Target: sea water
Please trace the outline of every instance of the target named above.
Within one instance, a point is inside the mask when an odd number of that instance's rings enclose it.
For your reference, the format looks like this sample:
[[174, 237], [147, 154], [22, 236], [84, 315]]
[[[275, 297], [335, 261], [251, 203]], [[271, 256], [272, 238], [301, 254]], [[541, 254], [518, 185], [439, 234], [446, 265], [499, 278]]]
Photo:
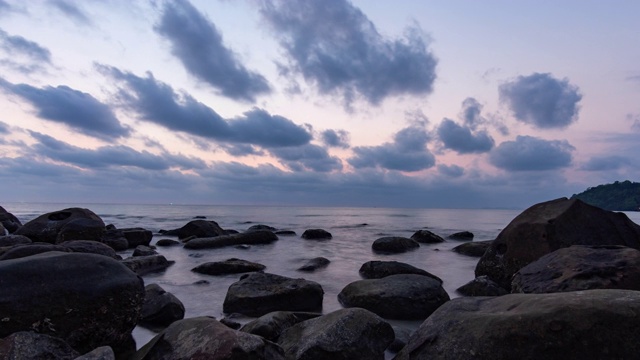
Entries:
[[[176, 264], [163, 271], [142, 276], [146, 284], [156, 283], [182, 301], [186, 310], [185, 317], [212, 316], [218, 319], [225, 317], [222, 307], [228, 287], [239, 279], [240, 275], [210, 276], [190, 271], [202, 263], [237, 258], [260, 263], [266, 266], [265, 272], [296, 278], [305, 278], [319, 283], [325, 290], [322, 313], [328, 313], [342, 308], [336, 296], [347, 284], [360, 279], [358, 269], [367, 261], [375, 260], [404, 262], [425, 270], [441, 278], [445, 289], [451, 298], [458, 297], [457, 288], [472, 280], [478, 259], [453, 252], [452, 248], [463, 242], [447, 239], [444, 243], [422, 244], [414, 251], [390, 255], [375, 254], [371, 249], [372, 241], [385, 236], [410, 237], [416, 230], [427, 229], [445, 238], [454, 232], [469, 231], [475, 235], [474, 241], [493, 240], [499, 233], [521, 210], [471, 209], [334, 208], [328, 207], [156, 205], [6, 203], [1, 205], [24, 223], [42, 214], [70, 207], [85, 207], [98, 214], [106, 224], [114, 224], [117, 228], [140, 227], [153, 231], [152, 246], [159, 239], [176, 237], [162, 236], [158, 231], [179, 228], [198, 216], [217, 222], [222, 228], [243, 231], [253, 225], [263, 224], [282, 230], [294, 230], [297, 236], [280, 236], [278, 241], [267, 245], [255, 245], [245, 249], [230, 247], [216, 249], [188, 250], [181, 246], [169, 247], [158, 247], [157, 251]], [[306, 261], [316, 257], [324, 257], [332, 261], [327, 267], [311, 273], [297, 271]], [[324, 229], [334, 235], [331, 240], [305, 240], [300, 237], [305, 229]], [[142, 346], [156, 334], [139, 326], [134, 332], [138, 346]], [[640, 224], [640, 212], [626, 213], [635, 222]], [[421, 322], [393, 322], [413, 328]], [[235, 318], [239, 322], [248, 322], [250, 318]], [[130, 250], [120, 254], [125, 258], [131, 254]]]

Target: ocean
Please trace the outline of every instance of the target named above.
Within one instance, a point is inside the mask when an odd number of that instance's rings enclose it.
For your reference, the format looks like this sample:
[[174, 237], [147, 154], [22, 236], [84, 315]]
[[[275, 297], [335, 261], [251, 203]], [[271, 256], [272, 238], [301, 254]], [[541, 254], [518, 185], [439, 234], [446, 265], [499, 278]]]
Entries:
[[[372, 252], [371, 245], [375, 239], [386, 236], [410, 237], [416, 230], [427, 229], [445, 238], [454, 232], [469, 231], [475, 235], [474, 241], [491, 240], [522, 210], [476, 209], [424, 209], [251, 206], [149, 205], [92, 204], [6, 203], [0, 204], [24, 223], [42, 214], [70, 207], [88, 208], [100, 216], [106, 224], [114, 224], [117, 228], [142, 227], [155, 233], [151, 245], [160, 239], [173, 238], [159, 234], [159, 230], [179, 228], [199, 215], [215, 221], [223, 228], [243, 231], [253, 225], [262, 224], [297, 232], [295, 236], [280, 236], [278, 241], [267, 245], [255, 245], [246, 250], [233, 247], [201, 250], [187, 250], [180, 247], [159, 247], [156, 251], [176, 263], [164, 271], [143, 276], [145, 284], [156, 283], [182, 301], [186, 309], [185, 317], [209, 315], [221, 320], [224, 316], [222, 305], [228, 288], [241, 275], [212, 276], [195, 273], [190, 270], [201, 263], [237, 258], [260, 263], [266, 266], [266, 272], [297, 278], [303, 278], [320, 283], [324, 290], [323, 314], [342, 308], [336, 296], [348, 283], [361, 279], [358, 272], [362, 264], [370, 260], [401, 261], [425, 270], [441, 278], [445, 289], [451, 298], [459, 297], [455, 290], [473, 279], [477, 258], [457, 254], [450, 250], [463, 242], [454, 240], [436, 244], [421, 244], [417, 250], [401, 254], [383, 255]], [[296, 270], [308, 260], [320, 256], [330, 259], [331, 263], [325, 268], [313, 273], [300, 272]], [[332, 240], [322, 241], [305, 240], [300, 237], [305, 229], [319, 228], [329, 231], [333, 236]], [[156, 334], [139, 326], [134, 332], [138, 346], [142, 346]], [[414, 328], [421, 322], [393, 321], [392, 323]], [[640, 212], [626, 213], [633, 221], [640, 224]], [[236, 318], [238, 322], [248, 322], [250, 318]], [[131, 254], [130, 250], [121, 254], [125, 258]], [[209, 284], [194, 284], [205, 279]]]

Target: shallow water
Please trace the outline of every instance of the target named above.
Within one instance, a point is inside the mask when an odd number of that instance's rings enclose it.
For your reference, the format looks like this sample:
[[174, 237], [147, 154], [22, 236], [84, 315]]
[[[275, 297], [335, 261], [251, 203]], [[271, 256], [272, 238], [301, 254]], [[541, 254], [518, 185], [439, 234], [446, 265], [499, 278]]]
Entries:
[[[157, 251], [176, 263], [165, 271], [144, 276], [145, 284], [157, 283], [180, 299], [186, 307], [186, 317], [209, 315], [219, 319], [223, 317], [222, 306], [227, 289], [241, 275], [211, 276], [191, 272], [192, 268], [206, 262], [238, 258], [260, 263], [266, 266], [266, 272], [291, 277], [308, 279], [320, 283], [324, 290], [323, 314], [342, 308], [336, 297], [346, 284], [360, 279], [358, 271], [362, 264], [371, 260], [394, 260], [410, 264], [430, 272], [443, 280], [443, 286], [452, 298], [457, 297], [456, 289], [474, 278], [474, 270], [478, 259], [457, 254], [450, 250], [463, 242], [452, 240], [437, 244], [422, 244], [417, 250], [402, 254], [386, 255], [375, 254], [371, 250], [372, 242], [382, 236], [410, 236], [419, 229], [427, 229], [445, 238], [452, 233], [468, 230], [475, 234], [474, 241], [492, 240], [522, 210], [419, 209], [246, 206], [127, 205], [96, 204], [26, 204], [10, 203], [1, 205], [24, 223], [44, 213], [71, 207], [87, 207], [101, 217], [106, 224], [114, 224], [117, 228], [142, 227], [155, 233], [151, 244], [162, 238], [173, 238], [158, 234], [158, 230], [179, 228], [198, 215], [218, 223], [222, 228], [242, 231], [255, 224], [263, 224], [296, 232], [297, 236], [280, 236], [278, 241], [268, 245], [257, 245], [244, 250], [233, 247], [202, 250], [188, 250], [181, 247], [159, 247]], [[329, 266], [314, 273], [304, 273], [295, 270], [307, 260], [320, 256], [328, 258], [331, 262]], [[303, 240], [300, 236], [305, 229], [322, 228], [332, 233], [333, 239], [324, 241]], [[133, 333], [139, 346], [144, 345], [155, 333], [138, 327]], [[640, 213], [626, 213], [635, 223], [640, 223]], [[395, 322], [414, 328], [419, 322]], [[208, 280], [207, 285], [194, 285], [199, 280]], [[240, 318], [236, 321], [245, 322], [249, 320]], [[127, 256], [131, 250], [121, 255]]]

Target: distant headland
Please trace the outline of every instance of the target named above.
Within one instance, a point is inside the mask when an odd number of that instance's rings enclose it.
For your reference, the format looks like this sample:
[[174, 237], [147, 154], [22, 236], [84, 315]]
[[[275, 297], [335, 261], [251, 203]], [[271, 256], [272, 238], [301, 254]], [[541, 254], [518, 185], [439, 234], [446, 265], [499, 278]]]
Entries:
[[616, 211], [640, 211], [640, 183], [632, 182], [628, 180], [621, 182], [617, 181], [611, 184], [606, 184], [588, 188], [587, 190], [581, 193], [572, 195], [572, 199], [577, 198], [587, 203], [607, 210]]

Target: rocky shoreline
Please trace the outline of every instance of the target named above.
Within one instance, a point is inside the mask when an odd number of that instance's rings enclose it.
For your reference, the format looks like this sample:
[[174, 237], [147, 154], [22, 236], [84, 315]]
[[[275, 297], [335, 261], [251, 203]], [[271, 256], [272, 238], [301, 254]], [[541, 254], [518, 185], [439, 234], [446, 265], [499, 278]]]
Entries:
[[[268, 273], [262, 264], [237, 259], [203, 264], [192, 270], [210, 274], [245, 274], [228, 288], [223, 307], [227, 318], [198, 317], [184, 319], [185, 309], [179, 299], [156, 284], [145, 284], [141, 275], [169, 268], [174, 263], [161, 254], [164, 246], [182, 246], [185, 250], [256, 246], [278, 241], [280, 236], [298, 236], [266, 225], [253, 226], [243, 233], [221, 228], [216, 222], [198, 218], [177, 229], [162, 231], [160, 235], [179, 239], [161, 239], [152, 244], [153, 232], [139, 228], [119, 228], [104, 221], [89, 209], [70, 208], [44, 214], [24, 224], [0, 206], [0, 276], [0, 359], [382, 359], [396, 353], [395, 359], [490, 359], [505, 358], [536, 359], [635, 358], [640, 321], [634, 316], [640, 309], [640, 227], [623, 214], [606, 211], [575, 200], [562, 199], [536, 204], [519, 215], [492, 241], [474, 241], [472, 232], [454, 233], [447, 238], [464, 242], [453, 251], [479, 258], [475, 280], [457, 290], [466, 297], [451, 299], [442, 286], [442, 280], [424, 270], [394, 261], [367, 262], [359, 271], [363, 279], [346, 285], [337, 298], [345, 308], [321, 315], [324, 291], [320, 283]], [[422, 229], [409, 238], [390, 236], [372, 240], [371, 250], [385, 255], [416, 250], [421, 244], [445, 241], [441, 236]], [[159, 334], [138, 350], [131, 333], [135, 326], [148, 327]], [[389, 325], [393, 318], [424, 321], [410, 337], [407, 330]], [[306, 241], [331, 241], [331, 234], [323, 229], [308, 229], [300, 237]], [[314, 258], [298, 270], [309, 273], [331, 265], [331, 259]], [[233, 314], [242, 314], [256, 319], [244, 325], [233, 322]], [[122, 253], [134, 248], [132, 256], [122, 259]]]

